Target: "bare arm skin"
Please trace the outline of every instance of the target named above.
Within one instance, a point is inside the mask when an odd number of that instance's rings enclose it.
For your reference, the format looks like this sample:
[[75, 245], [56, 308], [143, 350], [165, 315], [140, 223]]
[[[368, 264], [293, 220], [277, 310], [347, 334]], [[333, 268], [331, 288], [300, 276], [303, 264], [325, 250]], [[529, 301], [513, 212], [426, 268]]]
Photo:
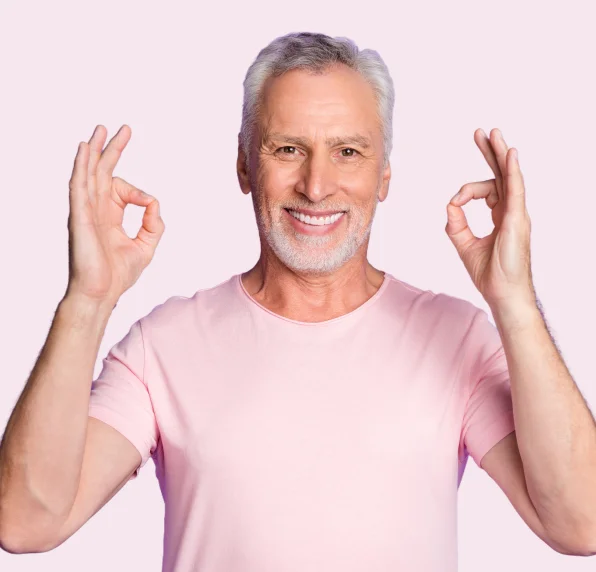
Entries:
[[[65, 298], [59, 305], [45, 345], [9, 420], [0, 449], [0, 541], [4, 549], [10, 552], [44, 551], [54, 546], [59, 530], [71, 511], [80, 513], [82, 509], [73, 504], [104, 503], [103, 496], [111, 495], [113, 488], [122, 486], [126, 473], [130, 474], [140, 461], [140, 454], [129, 441], [111, 427], [88, 417], [89, 398], [94, 366], [109, 314], [107, 310]], [[89, 472], [99, 468], [102, 472], [90, 482]], [[102, 462], [105, 455], [108, 461], [106, 466]]]
[[[70, 182], [69, 251], [69, 278], [67, 290], [56, 311], [47, 339], [10, 417], [0, 447], [0, 547], [11, 553], [40, 552], [50, 550], [61, 543], [78, 529], [122, 488], [141, 461], [140, 453], [126, 438], [109, 425], [88, 416], [90, 394], [94, 366], [109, 317], [121, 294], [132, 286], [149, 263], [165, 228], [156, 199], [111, 174], [130, 137], [130, 128], [124, 125], [103, 150], [107, 132], [103, 126], [98, 126], [89, 142], [80, 144]], [[130, 239], [122, 228], [124, 208], [130, 203], [146, 207], [141, 228], [136, 238]]]

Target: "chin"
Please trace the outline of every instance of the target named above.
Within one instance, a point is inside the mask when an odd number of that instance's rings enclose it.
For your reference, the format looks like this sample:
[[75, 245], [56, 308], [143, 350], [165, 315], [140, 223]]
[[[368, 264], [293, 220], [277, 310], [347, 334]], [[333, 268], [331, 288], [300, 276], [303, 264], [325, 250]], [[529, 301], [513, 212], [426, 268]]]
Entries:
[[362, 242], [353, 237], [349, 236], [336, 245], [328, 244], [333, 242], [333, 237], [322, 236], [318, 237], [312, 237], [298, 234], [299, 240], [294, 235], [283, 232], [274, 231], [268, 234], [267, 243], [280, 261], [286, 266], [296, 272], [326, 274], [331, 273], [340, 268], [356, 254]]

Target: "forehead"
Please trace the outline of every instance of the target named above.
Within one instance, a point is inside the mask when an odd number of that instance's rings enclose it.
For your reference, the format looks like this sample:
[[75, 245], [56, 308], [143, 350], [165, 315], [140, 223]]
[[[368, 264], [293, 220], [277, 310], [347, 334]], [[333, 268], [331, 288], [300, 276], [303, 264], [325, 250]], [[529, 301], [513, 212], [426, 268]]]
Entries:
[[264, 86], [261, 103], [260, 122], [266, 131], [288, 131], [305, 133], [313, 129], [321, 129], [328, 131], [334, 128], [342, 129], [347, 127], [371, 134], [380, 128], [378, 117], [377, 104], [372, 87], [359, 73], [344, 65], [337, 65], [321, 74], [315, 74], [306, 70], [294, 69], [280, 76], [269, 78]]

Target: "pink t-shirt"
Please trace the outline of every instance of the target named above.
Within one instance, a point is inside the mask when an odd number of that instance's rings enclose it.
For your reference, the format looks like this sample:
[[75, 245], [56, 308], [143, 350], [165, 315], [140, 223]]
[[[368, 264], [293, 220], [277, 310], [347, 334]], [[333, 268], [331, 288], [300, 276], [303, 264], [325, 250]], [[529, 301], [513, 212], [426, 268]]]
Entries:
[[462, 299], [419, 289], [386, 273], [382, 286], [369, 300], [348, 314], [324, 322], [306, 323], [279, 316], [262, 306], [247, 293], [238, 274], [215, 287], [199, 290], [192, 297], [172, 296], [134, 324], [103, 360], [103, 369], [91, 388], [90, 415], [112, 425], [133, 443], [142, 455], [141, 468], [152, 456], [165, 504], [163, 570], [181, 572], [454, 572], [457, 568], [457, 492], [469, 454], [479, 466], [485, 453], [514, 429], [508, 369], [499, 334], [484, 311]]

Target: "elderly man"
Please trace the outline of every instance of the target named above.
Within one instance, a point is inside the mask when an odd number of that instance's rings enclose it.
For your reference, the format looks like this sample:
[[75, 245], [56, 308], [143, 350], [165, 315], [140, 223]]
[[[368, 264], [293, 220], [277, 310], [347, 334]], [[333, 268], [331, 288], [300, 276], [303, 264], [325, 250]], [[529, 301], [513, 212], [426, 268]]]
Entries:
[[[47, 551], [63, 543], [153, 458], [166, 509], [163, 570], [213, 572], [444, 572], [457, 570], [457, 491], [469, 455], [498, 483], [528, 526], [557, 552], [584, 556], [596, 551], [596, 432], [591, 414], [551, 340], [535, 298], [529, 262], [530, 227], [517, 155], [495, 130], [474, 137], [496, 178], [466, 185], [448, 204], [446, 232], [495, 317], [496, 329], [484, 311], [464, 300], [416, 287], [370, 265], [366, 256], [375, 207], [388, 196], [394, 91], [387, 69], [377, 52], [359, 49], [349, 39], [297, 32], [276, 39], [259, 54], [246, 76], [237, 168], [241, 191], [252, 196], [261, 244], [260, 258], [251, 269], [190, 297], [173, 296], [136, 322], [105, 358], [100, 376], [92, 382], [93, 367], [108, 318], [121, 294], [132, 286], [150, 261], [165, 228], [156, 199], [111, 174], [132, 133], [124, 125], [104, 149], [106, 130], [99, 125], [88, 143], [80, 144], [70, 184], [70, 279], [39, 360], [8, 423], [1, 451], [0, 541], [5, 549], [14, 553]], [[461, 207], [472, 198], [485, 198], [496, 229], [482, 240], [472, 236]], [[147, 207], [138, 236], [131, 240], [121, 229], [123, 210], [128, 203]]]

